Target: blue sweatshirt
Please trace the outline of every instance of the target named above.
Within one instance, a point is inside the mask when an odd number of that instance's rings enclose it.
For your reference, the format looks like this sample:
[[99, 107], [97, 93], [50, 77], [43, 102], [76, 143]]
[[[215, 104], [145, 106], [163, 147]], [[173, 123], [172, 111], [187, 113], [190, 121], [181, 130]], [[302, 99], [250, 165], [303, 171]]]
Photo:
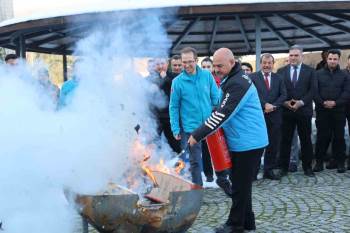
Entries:
[[183, 71], [173, 80], [171, 89], [169, 109], [171, 128], [174, 135], [179, 135], [181, 130], [187, 133], [190, 133], [201, 125], [210, 115], [213, 108], [218, 104], [219, 98], [219, 92], [213, 76], [209, 71], [201, 69], [199, 66], [196, 66], [196, 74], [192, 75], [188, 74], [186, 71]]

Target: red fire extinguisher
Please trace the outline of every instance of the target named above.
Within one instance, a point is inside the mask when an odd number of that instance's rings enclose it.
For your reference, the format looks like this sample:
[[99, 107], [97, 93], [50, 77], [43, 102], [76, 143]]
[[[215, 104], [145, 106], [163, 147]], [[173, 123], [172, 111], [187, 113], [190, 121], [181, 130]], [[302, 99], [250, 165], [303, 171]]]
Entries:
[[215, 171], [218, 172], [231, 168], [232, 166], [230, 155], [228, 149], [222, 128], [221, 128], [206, 138], [207, 143], [213, 165]]

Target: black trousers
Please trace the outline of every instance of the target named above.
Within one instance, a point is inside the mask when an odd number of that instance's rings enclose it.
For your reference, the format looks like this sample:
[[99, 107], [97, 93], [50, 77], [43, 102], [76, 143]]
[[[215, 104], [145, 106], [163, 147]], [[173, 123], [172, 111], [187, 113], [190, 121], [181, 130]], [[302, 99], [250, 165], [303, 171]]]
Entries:
[[317, 147], [315, 156], [317, 161], [323, 161], [328, 148], [328, 146], [331, 141], [333, 136], [332, 146], [334, 159], [341, 163], [345, 161], [345, 144], [344, 133], [345, 125], [346, 121], [345, 112], [341, 111], [320, 110], [316, 112], [317, 137], [316, 147]]
[[290, 161], [291, 145], [292, 140], [295, 128], [296, 126], [300, 141], [301, 149], [301, 154], [302, 166], [304, 170], [311, 168], [311, 165], [313, 157], [313, 151], [311, 139], [311, 116], [302, 115], [297, 113], [284, 112], [282, 122], [282, 137], [280, 151], [280, 165], [281, 169], [288, 171]]
[[170, 119], [168, 118], [158, 118], [158, 133], [160, 136], [163, 132], [170, 146], [174, 152], [179, 153], [181, 152], [181, 144], [179, 139], [179, 141], [175, 139], [171, 130], [170, 121]]
[[253, 150], [241, 152], [230, 152], [232, 163], [231, 175], [232, 189], [233, 193], [232, 198], [232, 204], [230, 212], [228, 219], [226, 223], [227, 224], [233, 227], [233, 232], [242, 232], [246, 229], [250, 229], [254, 226], [255, 228], [255, 218], [254, 213], [252, 207], [252, 184], [256, 170], [256, 168], [260, 162], [260, 159], [265, 148], [263, 148]]
[[281, 134], [281, 123], [277, 121], [277, 122], [273, 120], [276, 120], [265, 116], [265, 120], [267, 127], [268, 132], [269, 144], [266, 148], [265, 150], [264, 161], [264, 172], [266, 172], [275, 168], [276, 168], [277, 159], [277, 155], [279, 151]]
[[203, 171], [206, 177], [213, 177], [213, 170], [212, 163], [208, 147], [206, 140], [202, 140], [202, 155]]

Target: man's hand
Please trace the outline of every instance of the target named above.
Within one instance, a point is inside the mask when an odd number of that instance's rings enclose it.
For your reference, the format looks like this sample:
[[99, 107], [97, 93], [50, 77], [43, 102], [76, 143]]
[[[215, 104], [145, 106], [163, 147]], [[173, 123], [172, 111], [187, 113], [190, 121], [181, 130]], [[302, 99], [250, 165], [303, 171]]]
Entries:
[[324, 101], [323, 105], [324, 105], [325, 108], [330, 109], [334, 108], [336, 105], [335, 101]]
[[283, 106], [291, 110], [293, 110], [292, 105], [292, 100], [288, 100], [290, 101], [285, 101], [283, 104]]
[[162, 70], [162, 72], [161, 70], [159, 74], [161, 78], [165, 78], [167, 74], [166, 75], [166, 71]]
[[195, 138], [191, 135], [190, 136], [188, 140], [188, 144], [191, 146], [195, 145], [197, 142]]
[[175, 135], [174, 134], [174, 138], [177, 140], [181, 140], [181, 135], [179, 134]]
[[268, 113], [272, 112], [277, 108], [275, 106], [269, 103], [266, 103], [264, 107], [264, 113]]
[[292, 109], [294, 112], [298, 110], [298, 109], [304, 105], [302, 101], [300, 100], [291, 100], [294, 101], [294, 104], [292, 105]]

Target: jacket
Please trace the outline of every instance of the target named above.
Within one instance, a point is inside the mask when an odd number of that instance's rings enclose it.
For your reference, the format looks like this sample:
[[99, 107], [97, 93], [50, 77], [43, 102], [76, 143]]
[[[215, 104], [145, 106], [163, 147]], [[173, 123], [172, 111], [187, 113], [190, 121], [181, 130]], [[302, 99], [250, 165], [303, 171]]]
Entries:
[[291, 66], [289, 65], [283, 67], [276, 72], [283, 79], [287, 92], [287, 96], [286, 100], [292, 100], [290, 99], [301, 100], [304, 102], [304, 106], [300, 107], [296, 112], [294, 112], [284, 107], [283, 109], [285, 114], [298, 114], [312, 117], [313, 111], [313, 104], [312, 106], [314, 92], [313, 94], [315, 75], [315, 70], [309, 66], [305, 65], [306, 64], [301, 64], [300, 72], [298, 80], [295, 87], [293, 85], [291, 80], [290, 73]]
[[58, 107], [60, 108], [65, 106], [71, 103], [73, 96], [73, 94], [75, 90], [78, 86], [78, 81], [74, 78], [72, 78], [64, 83], [61, 88], [61, 90], [59, 94]]
[[281, 107], [287, 96], [287, 95], [284, 83], [281, 77], [275, 73], [271, 72], [271, 78], [270, 89], [268, 90], [265, 83], [264, 77], [261, 71], [250, 74], [249, 76], [252, 80], [254, 84], [257, 89], [262, 107], [263, 111], [267, 102], [277, 107], [277, 109], [271, 113], [265, 114], [265, 117], [268, 117], [276, 123], [281, 123], [281, 119], [282, 115]]
[[336, 102], [336, 106], [331, 110], [339, 110], [344, 111], [346, 105], [350, 99], [350, 85], [349, 74], [345, 71], [341, 70], [338, 66], [333, 72], [327, 67], [317, 71], [316, 74], [316, 80], [314, 84], [315, 85], [314, 90], [314, 100], [316, 105], [316, 109], [319, 110], [324, 109], [323, 102], [327, 100], [331, 100]]
[[209, 71], [201, 69], [199, 66], [196, 66], [196, 75], [190, 75], [184, 70], [172, 81], [169, 109], [171, 129], [174, 135], [178, 135], [182, 129], [186, 133], [190, 133], [204, 122], [210, 115], [214, 107], [218, 104], [219, 98], [219, 93], [218, 88], [213, 77]]
[[268, 146], [268, 138], [266, 125], [257, 90], [249, 77], [245, 75], [240, 66], [237, 62], [226, 78], [221, 83], [222, 98], [218, 107], [205, 122], [202, 126], [195, 130], [192, 134], [197, 141], [201, 140], [218, 129], [222, 126], [228, 146], [229, 151], [239, 152], [262, 148]]

